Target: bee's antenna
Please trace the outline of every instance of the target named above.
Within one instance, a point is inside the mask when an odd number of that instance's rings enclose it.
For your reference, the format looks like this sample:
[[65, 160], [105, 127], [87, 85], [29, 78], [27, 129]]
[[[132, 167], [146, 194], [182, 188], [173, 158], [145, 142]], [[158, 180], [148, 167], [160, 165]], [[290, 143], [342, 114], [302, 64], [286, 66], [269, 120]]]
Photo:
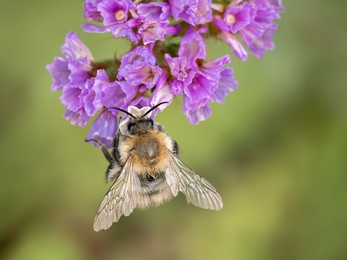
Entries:
[[159, 106], [166, 103], [170, 103], [166, 101], [164, 102], [162, 102], [156, 105], [149, 110], [143, 115], [141, 116], [143, 117], [150, 113], [152, 111]]
[[127, 114], [128, 115], [133, 118], [135, 118], [132, 114], [127, 111], [120, 108], [114, 107], [110, 107], [107, 109], [116, 109], [122, 112]]

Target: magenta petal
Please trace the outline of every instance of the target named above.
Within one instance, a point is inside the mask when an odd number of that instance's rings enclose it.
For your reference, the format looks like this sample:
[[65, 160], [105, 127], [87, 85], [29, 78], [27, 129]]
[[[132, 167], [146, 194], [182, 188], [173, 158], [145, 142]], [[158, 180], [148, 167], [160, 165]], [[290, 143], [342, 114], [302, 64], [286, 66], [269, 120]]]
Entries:
[[247, 46], [261, 37], [265, 29], [264, 27], [257, 23], [253, 22], [244, 28], [239, 32], [243, 40]]
[[222, 68], [220, 72], [220, 78], [217, 89], [215, 90], [211, 100], [212, 101], [220, 103], [224, 103], [225, 97], [227, 95], [231, 92], [235, 90], [237, 88], [238, 84], [234, 77], [233, 70], [231, 67], [225, 67], [227, 68]]
[[175, 20], [181, 19], [194, 26], [200, 24], [204, 24], [211, 21], [212, 19], [211, 0], [193, 0], [189, 1], [185, 0], [170, 0], [169, 2], [171, 6], [172, 14]]
[[221, 67], [231, 62], [231, 59], [229, 55], [227, 54], [211, 62], [204, 62], [202, 66], [206, 69], [212, 68]]
[[189, 123], [193, 124], [197, 124], [201, 121], [205, 120], [212, 115], [212, 111], [209, 105], [210, 104], [207, 104], [203, 105], [196, 109], [195, 110], [187, 109], [186, 104], [186, 96], [184, 99], [183, 109], [183, 113], [187, 116]]
[[96, 108], [93, 103], [95, 96], [95, 92], [93, 91], [93, 87], [95, 82], [95, 78], [92, 78], [88, 80], [87, 81], [83, 90], [82, 88], [81, 97], [82, 98], [85, 110], [88, 116], [94, 116], [98, 109], [99, 109], [102, 107]]
[[125, 68], [127, 72], [127, 75], [125, 75], [125, 79], [126, 79], [128, 83], [135, 85], [145, 84], [147, 88], [149, 88], [153, 87], [156, 83], [158, 79], [161, 74], [162, 70], [161, 68], [157, 66], [153, 66], [153, 67], [147, 64], [143, 63], [136, 66], [126, 66]]
[[108, 30], [109, 31], [116, 37], [126, 37], [130, 39], [134, 44], [137, 44], [138, 40], [138, 38], [135, 33], [134, 34], [133, 28], [128, 26], [129, 22], [125, 23], [123, 23], [115, 24], [109, 27]]
[[179, 57], [186, 57], [187, 61], [187, 68], [192, 69], [198, 69], [198, 67], [196, 61], [198, 59], [205, 59], [206, 57], [206, 47], [205, 42], [202, 36], [198, 32], [191, 28], [183, 37], [181, 42], [180, 45], [179, 52], [178, 50]]
[[[150, 99], [150, 106], [154, 106], [162, 102], [169, 102], [166, 104], [162, 104], [164, 105], [159, 106], [157, 110], [163, 111], [172, 101], [174, 96], [170, 91], [170, 85], [167, 80], [167, 76], [166, 72], [163, 71], [163, 73], [160, 78], [159, 78], [154, 91]], [[156, 115], [158, 111], [154, 111], [153, 114]]]
[[279, 13], [280, 12], [284, 12], [285, 10], [285, 9], [282, 5], [282, 3], [281, 5], [282, 0], [269, 0], [269, 2], [273, 7], [275, 11]]
[[229, 27], [225, 24], [224, 20], [218, 15], [214, 15], [213, 19], [213, 23], [215, 24], [217, 28], [223, 31], [229, 32], [227, 31], [229, 31]]
[[103, 22], [105, 26], [112, 25], [116, 23], [124, 23], [128, 18], [128, 12], [129, 8], [133, 9], [137, 9], [136, 8], [133, 3], [129, 0], [110, 0], [106, 1], [102, 1], [97, 7], [97, 11], [98, 10], [103, 18], [104, 18]]
[[239, 30], [243, 28], [249, 24], [254, 20], [255, 16], [256, 8], [251, 4], [247, 2], [245, 2], [241, 4], [227, 9], [224, 15], [224, 21], [227, 26], [228, 26], [230, 31], [234, 34], [236, 34]]
[[195, 110], [199, 107], [208, 103], [210, 99], [213, 94], [212, 90], [208, 88], [204, 88], [206, 87], [198, 80], [204, 77], [196, 77], [196, 81], [195, 79], [191, 84], [184, 88], [184, 93], [189, 99], [189, 103], [186, 104], [186, 107], [191, 110]]
[[72, 111], [75, 112], [76, 112], [83, 107], [80, 102], [80, 99], [81, 89], [77, 87], [72, 87], [68, 85], [63, 87], [62, 95], [60, 98], [61, 102], [64, 104], [67, 109]]
[[77, 33], [73, 32], [71, 32], [66, 35], [65, 43], [61, 48], [61, 52], [69, 58], [67, 59], [78, 61], [86, 57], [88, 61], [94, 61], [94, 59], [91, 53], [84, 43], [78, 38]]
[[212, 17], [211, 0], [194, 0], [196, 1], [191, 1], [189, 2], [194, 3], [187, 9], [186, 13], [192, 18], [188, 19], [190, 20], [190, 24], [195, 25], [201, 24], [205, 24], [212, 21]]
[[63, 116], [73, 125], [80, 126], [80, 127], [84, 127], [88, 121], [89, 119], [89, 118], [86, 113], [83, 109], [80, 109], [80, 110], [76, 112], [68, 110], [65, 112]]
[[273, 24], [266, 29], [261, 37], [253, 42], [247, 46], [254, 55], [259, 58], [263, 57], [265, 51], [269, 50], [273, 50], [275, 47], [275, 46], [272, 40], [273, 36], [275, 33], [277, 29], [277, 24]]
[[103, 20], [102, 16], [101, 16], [99, 11], [97, 9], [98, 4], [102, 2], [102, 0], [86, 0], [83, 4], [84, 10], [83, 17], [87, 18], [89, 20], [100, 22]]
[[139, 27], [138, 32], [142, 37], [144, 45], [146, 45], [150, 43], [153, 43], [158, 40], [163, 41], [165, 40], [164, 36], [166, 32], [166, 28], [169, 23], [168, 21], [161, 22], [155, 21], [146, 21]]
[[50, 72], [52, 76], [53, 82], [51, 89], [53, 91], [55, 91], [62, 90], [63, 86], [69, 83], [69, 76], [71, 72], [68, 68], [68, 62], [66, 59], [59, 57], [55, 57], [52, 64], [48, 64], [46, 67], [49, 72]]
[[82, 23], [82, 28], [84, 32], [93, 33], [103, 33], [108, 32], [108, 31], [107, 27], [88, 23]]
[[119, 68], [117, 77], [119, 80], [126, 79], [127, 83], [131, 84], [135, 86], [140, 85], [146, 85], [147, 88], [150, 88], [154, 86], [162, 72], [161, 68], [155, 65], [156, 60], [154, 55], [144, 46], [139, 46], [141, 47], [137, 47], [122, 57], [120, 68]]
[[179, 58], [177, 57], [172, 58], [168, 53], [164, 55], [164, 57], [167, 62], [169, 66], [171, 75], [175, 77], [177, 79], [181, 81], [185, 81], [185, 80], [188, 76], [188, 74], [186, 70], [186, 58], [184, 57]]
[[142, 4], [142, 3], [137, 6], [138, 10], [138, 14], [143, 18], [147, 20], [157, 20], [164, 21], [170, 18], [170, 6], [168, 3], [164, 2], [151, 2], [147, 4]]
[[131, 101], [136, 95], [138, 90], [138, 86], [131, 84], [125, 81], [120, 81], [119, 84], [122, 90], [125, 94], [126, 95], [124, 99], [124, 105], [126, 105], [131, 102]]
[[85, 70], [75, 66], [75, 64], [69, 62], [68, 67], [71, 72], [69, 76], [70, 81], [70, 85], [82, 88], [83, 87], [85, 83], [90, 77], [89, 73]]
[[121, 65], [119, 69], [120, 70], [129, 64], [133, 64], [137, 61], [144, 61], [150, 65], [154, 66], [156, 62], [156, 58], [151, 51], [150, 51], [144, 46], [139, 46], [130, 51], [126, 54], [122, 56], [121, 63]]
[[223, 36], [227, 43], [230, 47], [232, 51], [235, 55], [238, 58], [243, 61], [246, 61], [248, 57], [248, 54], [241, 44], [237, 39], [237, 38], [230, 33], [229, 32], [221, 31], [222, 36]]
[[102, 90], [104, 94], [103, 100], [103, 104], [106, 108], [109, 107], [117, 107], [122, 108], [125, 104], [126, 98], [126, 94], [123, 90], [119, 82], [110, 82], [102, 87]]
[[[87, 139], [95, 139], [101, 142], [107, 148], [112, 148], [113, 146], [113, 140], [115, 136], [118, 129], [118, 125], [117, 118], [112, 111], [108, 110], [103, 110], [97, 117], [94, 121], [90, 130], [88, 134]], [[94, 142], [90, 142], [90, 143], [96, 145], [94, 146], [99, 146]]]

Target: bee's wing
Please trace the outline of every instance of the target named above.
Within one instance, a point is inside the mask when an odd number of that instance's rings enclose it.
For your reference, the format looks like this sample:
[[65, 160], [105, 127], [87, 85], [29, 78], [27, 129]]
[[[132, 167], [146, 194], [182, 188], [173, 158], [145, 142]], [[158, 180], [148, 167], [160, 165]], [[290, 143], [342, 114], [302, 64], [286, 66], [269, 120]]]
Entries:
[[187, 202], [199, 207], [206, 209], [216, 210], [220, 210], [223, 206], [223, 202], [221, 197], [214, 186], [211, 184], [204, 178], [185, 164], [177, 157], [168, 150], [168, 156], [170, 156], [170, 163], [165, 175], [167, 182], [171, 189], [172, 193], [176, 196], [179, 190], [180, 191], [185, 194]]
[[112, 185], [106, 194], [101, 202], [95, 217], [93, 227], [96, 232], [102, 229], [107, 229], [111, 226], [113, 222], [117, 222], [122, 215], [127, 216], [132, 213], [133, 209], [135, 208], [138, 197], [140, 186], [140, 181], [137, 176], [133, 172], [133, 166], [132, 159], [130, 156], [127, 161], [123, 167], [119, 176], [115, 182]]

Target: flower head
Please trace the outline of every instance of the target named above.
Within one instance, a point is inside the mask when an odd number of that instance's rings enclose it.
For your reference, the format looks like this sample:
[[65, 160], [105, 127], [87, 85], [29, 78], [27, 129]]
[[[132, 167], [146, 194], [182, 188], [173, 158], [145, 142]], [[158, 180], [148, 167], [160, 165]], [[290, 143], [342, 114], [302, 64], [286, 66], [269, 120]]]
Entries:
[[168, 21], [168, 20], [170, 16], [171, 8], [170, 4], [169, 4], [165, 2], [151, 2], [147, 4], [140, 3], [137, 7], [138, 14], [143, 20], [152, 21], [150, 20], [164, 21]]
[[163, 102], [167, 102], [153, 110], [149, 116], [153, 118], [170, 104], [175, 96], [183, 96], [182, 110], [191, 124], [196, 124], [212, 115], [210, 102], [224, 103], [226, 96], [238, 87], [233, 68], [227, 65], [231, 62], [230, 55], [225, 55], [210, 61], [205, 41], [208, 37], [223, 41], [230, 46], [232, 54], [243, 61], [247, 60], [249, 52], [260, 58], [269, 50], [274, 50], [273, 38], [278, 26], [274, 22], [284, 10], [280, 0], [232, 0], [225, 4], [204, 0], [135, 1], [129, 0], [86, 0], [83, 4], [83, 16], [94, 23], [83, 23], [82, 27], [85, 32], [108, 33], [114, 38], [125, 37], [129, 39], [129, 51], [103, 61], [96, 61], [87, 46], [80, 40], [75, 32], [68, 33], [61, 49], [63, 57], [55, 57], [47, 69], [52, 76], [51, 91], [62, 91], [60, 99], [66, 109], [64, 116], [71, 124], [84, 127], [90, 119], [94, 120], [87, 138], [99, 140], [107, 148], [111, 148], [113, 139], [118, 129], [125, 135], [124, 126], [128, 116], [123, 114], [123, 121], [118, 125], [119, 109], [139, 113]]
[[192, 0], [188, 1], [184, 0], [170, 0], [169, 2], [171, 6], [172, 16], [177, 20], [181, 19], [193, 26], [198, 25], [202, 25], [212, 21], [212, 17], [211, 0]]
[[86, 0], [83, 5], [84, 9], [83, 17], [84, 17], [91, 21], [101, 22], [103, 19], [103, 18], [97, 8], [97, 6], [104, 0]]
[[279, 13], [285, 11], [280, 0], [252, 0], [250, 1], [233, 1], [229, 6], [224, 13], [223, 18], [219, 15], [215, 15], [213, 19], [213, 23], [221, 32], [221, 34], [229, 45], [234, 54], [239, 58], [244, 61], [247, 59], [247, 53], [239, 41], [234, 35], [239, 34], [244, 43], [248, 48], [256, 57], [260, 58], [264, 55], [265, 51], [274, 49], [274, 45], [272, 41], [273, 36], [278, 26], [272, 20], [280, 18]]
[[121, 80], [124, 78], [129, 85], [136, 86], [143, 85], [147, 88], [152, 88], [156, 83], [162, 71], [161, 67], [156, 66], [156, 58], [145, 46], [141, 46], [134, 49], [122, 57], [121, 64], [119, 68], [118, 75], [118, 79]]
[[233, 6], [225, 11], [224, 15], [223, 20], [226, 26], [228, 27], [229, 31], [235, 34], [241, 29], [248, 25], [249, 24], [254, 20], [255, 14], [255, 10], [256, 12], [255, 6], [247, 2], [243, 2], [242, 4], [235, 6]]

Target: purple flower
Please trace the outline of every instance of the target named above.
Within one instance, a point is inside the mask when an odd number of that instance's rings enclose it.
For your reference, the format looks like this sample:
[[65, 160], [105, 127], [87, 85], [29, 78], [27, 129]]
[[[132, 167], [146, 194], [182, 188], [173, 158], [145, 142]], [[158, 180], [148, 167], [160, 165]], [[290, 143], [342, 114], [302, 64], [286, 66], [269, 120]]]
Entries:
[[69, 83], [69, 76], [71, 72], [68, 68], [68, 62], [66, 59], [59, 57], [55, 57], [52, 64], [50, 64], [46, 66], [47, 70], [51, 73], [53, 81], [52, 85], [51, 90], [54, 91], [62, 90], [63, 86]]
[[76, 33], [72, 32], [66, 35], [66, 41], [61, 50], [66, 57], [66, 59], [58, 57], [55, 58], [53, 63], [47, 66], [53, 77], [53, 83], [52, 90], [62, 90], [61, 101], [65, 106], [67, 110], [63, 116], [73, 124], [81, 126], [85, 125], [91, 116], [93, 116], [101, 109], [105, 106], [117, 106], [122, 107], [124, 103], [125, 94], [118, 82], [109, 82], [109, 78], [104, 69], [97, 70], [95, 77], [92, 75], [96, 72], [93, 72], [93, 58], [88, 48], [81, 42]]
[[212, 115], [212, 111], [209, 105], [209, 104], [202, 105], [196, 109], [194, 110], [190, 109], [189, 104], [189, 100], [185, 95], [183, 106], [183, 111], [186, 115], [188, 117], [189, 123], [193, 124], [197, 124], [201, 121], [203, 121], [205, 120]]
[[[281, 5], [282, 0], [269, 0], [269, 4], [273, 6], [273, 7], [277, 13], [284, 12], [285, 10], [285, 9], [282, 5], [282, 3]], [[277, 19], [281, 18], [279, 17], [277, 18], [275, 19]]]
[[179, 50], [178, 51], [179, 57], [185, 57], [186, 59], [187, 64], [187, 68], [193, 69], [197, 69], [197, 59], [205, 59], [206, 57], [206, 46], [203, 38], [200, 33], [190, 27], [188, 31], [183, 37], [181, 41]]
[[246, 45], [250, 50], [256, 57], [261, 58], [264, 54], [266, 50], [274, 50], [274, 45], [272, 41], [272, 38], [277, 29], [277, 25], [272, 20], [280, 18], [279, 13], [285, 10], [281, 5], [279, 0], [253, 0], [256, 10], [253, 21], [246, 26], [239, 30], [241, 36]]
[[149, 105], [149, 99], [141, 96], [142, 97], [139, 97], [131, 101], [127, 106], [127, 107], [131, 106], [135, 106], [139, 108], [148, 107]]
[[232, 33], [235, 34], [241, 29], [249, 24], [250, 24], [250, 22], [254, 20], [255, 12], [255, 7], [247, 2], [245, 2], [240, 5], [234, 6], [226, 10], [224, 14], [223, 20], [225, 24]]
[[137, 10], [140, 17], [144, 20], [151, 20], [166, 21], [169, 19], [171, 12], [170, 14], [171, 9], [169, 4], [165, 2], [151, 2], [147, 4], [142, 4], [142, 3], [137, 6]]
[[85, 68], [90, 68], [90, 64], [95, 61], [90, 51], [86, 46], [78, 37], [76, 32], [71, 32], [66, 35], [65, 43], [61, 48], [61, 52], [66, 56], [70, 63], [75, 63], [77, 67], [78, 66], [81, 66]]
[[101, 18], [100, 19], [98, 15], [97, 21], [103, 21], [104, 26], [100, 26], [93, 24], [83, 23], [82, 27], [85, 32], [89, 32], [100, 33], [110, 32], [116, 37], [128, 37], [135, 45], [138, 41], [137, 37], [133, 30], [136, 26], [137, 28], [140, 24], [140, 20], [136, 19], [129, 19], [129, 14], [130, 10], [136, 10], [136, 6], [129, 0], [103, 0], [100, 2], [96, 2], [87, 6], [91, 5], [93, 6], [89, 8], [93, 11], [88, 10], [88, 12], [92, 12], [96, 9]]
[[83, 110], [82, 108], [75, 112], [70, 110], [67, 110], [63, 115], [63, 117], [69, 121], [72, 125], [81, 126], [79, 127], [84, 127], [88, 121], [90, 117], [86, 114], [85, 110]]
[[246, 61], [248, 57], [248, 53], [247, 52], [243, 47], [242, 45], [236, 37], [230, 33], [225, 31], [221, 31], [221, 33], [226, 42], [229, 46], [231, 50], [235, 55], [238, 58], [243, 61]]
[[232, 68], [222, 67], [231, 61], [228, 55], [222, 57], [212, 62], [203, 62], [206, 55], [205, 44], [201, 35], [196, 31], [191, 28], [183, 38], [178, 52], [180, 56], [172, 58], [169, 54], [163, 55], [169, 66], [171, 75], [170, 86], [172, 94], [183, 94], [184, 98], [183, 113], [187, 116], [190, 123], [195, 124], [207, 118], [211, 115], [211, 109], [209, 105], [211, 101], [223, 103], [225, 96], [237, 88], [237, 81], [235, 81]]
[[100, 110], [103, 106], [102, 99], [101, 86], [108, 83], [108, 78], [105, 71], [103, 70], [98, 70], [97, 75], [97, 76], [92, 78], [88, 80], [87, 81], [84, 86], [81, 90], [80, 97], [80, 99], [88, 116], [94, 116], [98, 110]]
[[83, 17], [87, 18], [88, 20], [93, 21], [101, 22], [103, 19], [103, 18], [100, 13], [97, 9], [98, 4], [102, 2], [104, 0], [85, 0], [87, 1], [83, 3], [84, 11]]
[[143, 85], [147, 88], [152, 88], [156, 83], [162, 72], [161, 68], [155, 65], [156, 61], [155, 57], [147, 48], [143, 46], [139, 46], [134, 49], [123, 56], [121, 61], [121, 65], [118, 71], [118, 79], [121, 80], [124, 78], [128, 84], [130, 84], [134, 86]]
[[261, 58], [264, 54], [266, 50], [274, 50], [275, 46], [272, 40], [273, 37], [277, 29], [278, 25], [276, 24], [271, 24], [262, 34], [258, 39], [253, 41], [247, 45], [250, 50], [256, 57]]
[[85, 88], [90, 88], [94, 81], [90, 75], [94, 61], [93, 57], [88, 48], [84, 45], [75, 32], [71, 32], [66, 35], [65, 43], [61, 48], [61, 52], [67, 57], [65, 58], [55, 57], [55, 58], [52, 64], [47, 65], [47, 68], [52, 75], [53, 79], [52, 91], [62, 90], [62, 95], [60, 99], [67, 109], [64, 117], [72, 123], [83, 127], [87, 122], [91, 113], [90, 109], [86, 112], [83, 97], [86, 93], [82, 93]]
[[264, 55], [265, 51], [274, 49], [274, 45], [272, 41], [272, 38], [277, 29], [277, 25], [273, 23], [273, 19], [280, 19], [279, 12], [285, 11], [280, 0], [251, 0], [253, 1], [243, 2], [238, 5], [234, 1], [224, 13], [223, 19], [218, 15], [214, 15], [213, 22], [217, 28], [221, 30], [221, 34], [230, 47], [233, 53], [240, 59], [244, 61], [247, 59], [247, 53], [239, 41], [233, 34], [239, 33], [244, 43], [256, 57], [260, 58]]
[[138, 44], [138, 38], [136, 34], [134, 33], [133, 28], [137, 26], [138, 26], [138, 24], [137, 20], [132, 19], [128, 21], [129, 22], [113, 25], [115, 26], [106, 27], [88, 23], [84, 23], [82, 24], [82, 28], [85, 32], [94, 33], [103, 33], [110, 32], [112, 33], [114, 37], [126, 37], [130, 39], [134, 44]]
[[208, 103], [212, 101], [214, 102], [223, 103], [225, 96], [237, 88], [238, 83], [234, 78], [233, 69], [229, 67], [222, 67], [231, 61], [228, 55], [226, 55], [212, 62], [204, 62], [200, 71], [197, 72], [195, 77], [192, 82], [184, 91], [185, 95], [183, 110], [183, 113], [187, 116], [190, 123], [196, 124], [200, 121], [207, 119], [211, 114], [211, 110]]
[[[191, 124], [197, 124], [211, 116], [212, 112], [210, 102], [224, 103], [226, 96], [237, 88], [238, 84], [234, 77], [234, 69], [225, 66], [232, 61], [228, 54], [213, 61], [206, 61], [206, 49], [205, 38], [222, 36], [236, 57], [244, 61], [249, 57], [245, 47], [258, 58], [262, 57], [266, 51], [274, 49], [273, 37], [277, 29], [274, 20], [280, 18], [279, 13], [285, 11], [280, 0], [233, 0], [228, 2], [214, 3], [210, 0], [137, 1], [129, 0], [86, 0], [83, 4], [83, 16], [90, 21], [98, 22], [98, 24], [83, 23], [82, 27], [85, 32], [105, 33], [110, 32], [115, 37], [126, 37], [131, 41], [130, 50], [126, 54], [97, 63], [89, 50], [78, 37], [75, 32], [68, 33], [61, 51], [65, 57], [55, 57], [52, 63], [47, 65], [47, 70], [51, 73], [53, 81], [51, 91], [62, 90], [60, 99], [66, 109], [64, 117], [74, 125], [85, 126], [91, 117], [96, 117], [86, 138], [98, 140], [108, 148], [112, 147], [113, 139], [119, 127], [117, 117], [121, 112], [113, 107], [134, 111], [141, 111], [162, 102], [169, 102], [153, 110], [150, 116], [153, 118], [171, 103], [175, 95], [183, 95], [182, 110]], [[123, 119], [128, 118], [127, 114], [123, 113]], [[176, 39], [181, 39], [178, 46]], [[173, 22], [172, 16], [177, 22]]]
[[125, 107], [126, 103], [125, 101], [126, 97], [126, 94], [121, 86], [120, 82], [115, 81], [103, 85], [101, 86], [102, 98], [102, 103], [106, 108], [111, 107], [118, 107], [120, 108]]
[[212, 62], [206, 62], [202, 64], [203, 69], [202, 70], [206, 75], [211, 74], [213, 75], [218, 74], [218, 80], [217, 87], [214, 91], [210, 101], [221, 103], [219, 104], [224, 103], [225, 97], [230, 93], [236, 89], [239, 83], [235, 80], [233, 72], [233, 68], [229, 67], [221, 67], [223, 66], [231, 61], [229, 56], [226, 55]]
[[187, 110], [196, 110], [202, 106], [206, 105], [210, 100], [216, 88], [216, 78], [210, 78], [209, 75], [206, 75], [200, 71], [197, 71], [193, 80], [188, 86], [184, 88], [185, 105], [186, 111], [182, 111], [187, 115]]
[[170, 84], [175, 93], [182, 93], [184, 97], [183, 112], [188, 118], [189, 122], [192, 124], [196, 124], [203, 120], [207, 119], [211, 114], [211, 110], [209, 104], [210, 101], [221, 103], [223, 103], [226, 95], [237, 88], [237, 82], [234, 78], [232, 68], [224, 67], [223, 66], [231, 61], [229, 56], [226, 55], [212, 62], [199, 62], [199, 67], [193, 65], [193, 68], [189, 68], [186, 64], [185, 57], [173, 58], [166, 53], [165, 58], [169, 64], [171, 75], [175, 78], [171, 80]]
[[[94, 83], [94, 79], [91, 79], [90, 72], [92, 69], [93, 57], [88, 49], [80, 40], [75, 32], [70, 32], [66, 37], [66, 41], [61, 50], [63, 54], [67, 57], [67, 66], [70, 73], [68, 76], [68, 83], [66, 83], [61, 87], [62, 91], [61, 101], [70, 112], [65, 114], [67, 119], [71, 120], [71, 124], [85, 125], [88, 119], [87, 116], [90, 116], [92, 112], [89, 109], [86, 113], [83, 97], [87, 93], [82, 91], [86, 88], [90, 88]], [[73, 116], [72, 112], [77, 114]]]
[[171, 93], [176, 94], [182, 94], [183, 88], [192, 82], [192, 80], [195, 74], [195, 71], [188, 68], [187, 65], [187, 61], [186, 57], [176, 57], [172, 58], [169, 54], [165, 54], [164, 57], [169, 65], [171, 76], [172, 74], [173, 78], [170, 82], [171, 88]]
[[64, 104], [68, 111], [69, 110], [75, 112], [79, 112], [84, 106], [80, 97], [81, 97], [82, 88], [75, 86], [71, 85], [67, 85], [65, 86], [64, 86], [62, 91], [62, 95], [60, 98], [61, 102]]
[[171, 6], [171, 10], [172, 14], [175, 20], [181, 19], [194, 26], [201, 24], [205, 24], [213, 20], [212, 19], [211, 0], [170, 0], [169, 2]]
[[170, 85], [168, 81], [168, 76], [166, 71], [163, 71], [163, 72], [157, 82], [155, 89], [152, 94], [150, 98], [149, 103], [152, 107], [162, 102], [169, 102], [166, 104], [164, 104], [160, 106], [152, 112], [153, 118], [159, 111], [163, 111], [172, 101], [174, 96], [171, 92], [170, 89]]
[[[87, 139], [95, 139], [101, 142], [107, 148], [112, 148], [113, 146], [113, 140], [115, 136], [118, 129], [118, 125], [117, 116], [119, 113], [119, 111], [114, 109], [104, 109], [96, 118], [93, 123], [91, 128], [87, 136]], [[96, 142], [90, 142], [94, 145], [96, 146], [98, 145], [94, 143]]]
[[53, 80], [52, 88], [51, 86], [52, 91], [62, 90], [65, 85], [72, 84], [80, 83], [80, 79], [82, 78], [85, 80], [89, 78], [88, 73], [91, 69], [92, 63], [94, 62], [94, 58], [88, 48], [84, 45], [75, 32], [71, 32], [66, 35], [65, 44], [61, 47], [61, 51], [67, 58], [55, 57], [53, 63], [46, 66], [47, 70], [51, 73]]
[[99, 5], [98, 3], [97, 9], [100, 13], [103, 18], [104, 18], [103, 23], [106, 26], [122, 23], [126, 22], [128, 19], [128, 15], [129, 9], [136, 9], [136, 6], [129, 0], [109, 0], [105, 1], [102, 1]]
[[164, 36], [166, 32], [166, 28], [170, 22], [166, 21], [162, 21], [148, 20], [150, 21], [145, 21], [138, 29], [138, 33], [141, 35], [144, 45], [146, 45], [150, 43], [154, 43], [157, 40], [163, 41], [165, 40]]

